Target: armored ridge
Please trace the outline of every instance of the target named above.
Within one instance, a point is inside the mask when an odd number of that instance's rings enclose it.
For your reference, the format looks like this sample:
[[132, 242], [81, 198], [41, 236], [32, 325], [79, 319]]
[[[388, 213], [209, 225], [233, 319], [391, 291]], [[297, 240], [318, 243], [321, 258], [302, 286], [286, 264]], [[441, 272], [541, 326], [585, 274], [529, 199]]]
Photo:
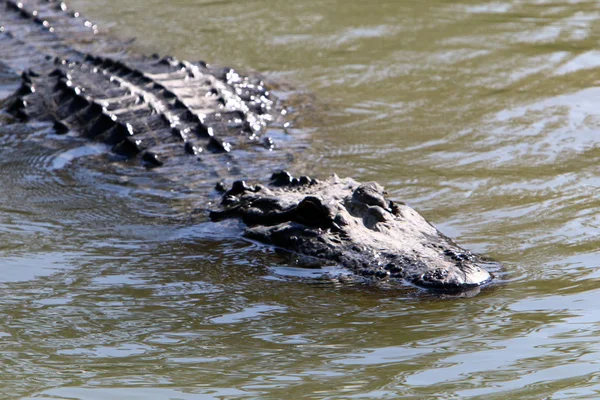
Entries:
[[[276, 120], [279, 112], [276, 102], [260, 79], [242, 76], [232, 69], [214, 68], [202, 62], [191, 63], [168, 57], [144, 57], [129, 53], [127, 44], [102, 36], [97, 26], [69, 9], [64, 2], [38, 0], [26, 2], [0, 0], [0, 61], [21, 76], [21, 86], [3, 105], [21, 123], [34, 120], [51, 122], [56, 134], [75, 134], [107, 144], [113, 153], [124, 159], [137, 160], [148, 168], [163, 169], [167, 166], [185, 164], [191, 175], [208, 182], [235, 176], [227, 173], [234, 164], [244, 178], [259, 179], [265, 174], [257, 165], [266, 165], [284, 151], [272, 151], [273, 140], [265, 135], [266, 126]], [[492, 277], [483, 266], [495, 265], [463, 249], [439, 232], [410, 207], [386, 200], [382, 187], [375, 183], [361, 184], [351, 179], [330, 178], [322, 182], [305, 176], [296, 179], [284, 171], [273, 175], [270, 185], [248, 185], [242, 180], [236, 181], [228, 191], [220, 184], [223, 194], [221, 208], [209, 215], [214, 221], [239, 217], [246, 225], [245, 236], [298, 253], [343, 265], [367, 280], [406, 283], [444, 291], [463, 291], [489, 282]]]
[[[128, 56], [120, 42], [111, 43], [98, 36], [97, 27], [81, 17], [79, 13], [69, 11], [64, 2], [43, 2], [33, 5], [7, 0], [1, 18], [3, 49], [2, 61], [17, 71], [22, 71], [23, 84], [9, 108], [20, 119], [51, 119], [58, 133], [63, 133], [72, 128], [80, 134], [113, 146], [115, 152], [126, 157], [139, 156], [147, 166], [160, 166], [171, 156], [209, 152], [230, 152], [232, 143], [273, 145], [268, 138], [260, 140], [259, 134], [273, 117], [270, 112], [273, 103], [268, 92], [260, 81], [242, 77], [230, 69], [209, 69], [206, 64], [183, 62], [170, 58]], [[99, 51], [102, 56], [91, 55], [91, 50]]]

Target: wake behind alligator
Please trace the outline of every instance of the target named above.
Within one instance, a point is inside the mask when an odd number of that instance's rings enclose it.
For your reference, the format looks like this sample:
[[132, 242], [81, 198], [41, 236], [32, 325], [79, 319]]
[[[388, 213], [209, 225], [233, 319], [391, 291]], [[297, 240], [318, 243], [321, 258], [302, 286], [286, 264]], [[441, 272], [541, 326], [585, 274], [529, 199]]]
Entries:
[[[184, 165], [195, 180], [210, 184], [222, 192], [219, 206], [207, 216], [214, 221], [237, 219], [244, 222], [243, 236], [300, 254], [332, 262], [347, 268], [363, 280], [389, 284], [412, 285], [435, 290], [459, 292], [476, 288], [493, 280], [485, 266], [497, 268], [497, 264], [464, 249], [442, 234], [412, 208], [386, 198], [383, 188], [375, 182], [361, 183], [334, 175], [324, 180], [301, 176], [297, 178], [278, 168], [290, 157], [268, 135], [268, 127], [278, 124], [282, 109], [261, 79], [241, 75], [233, 69], [213, 67], [202, 62], [188, 62], [169, 57], [136, 55], [121, 41], [99, 34], [97, 26], [69, 8], [64, 2], [45, 0], [28, 1], [0, 0], [0, 62], [5, 70], [20, 76], [20, 87], [2, 102], [3, 111], [10, 115], [9, 124], [24, 124], [34, 121], [48, 122], [53, 127], [53, 135], [76, 135], [106, 144], [116, 162], [124, 162], [169, 173], [169, 166]], [[265, 180], [266, 169], [278, 171]], [[247, 184], [259, 180], [264, 183]]]

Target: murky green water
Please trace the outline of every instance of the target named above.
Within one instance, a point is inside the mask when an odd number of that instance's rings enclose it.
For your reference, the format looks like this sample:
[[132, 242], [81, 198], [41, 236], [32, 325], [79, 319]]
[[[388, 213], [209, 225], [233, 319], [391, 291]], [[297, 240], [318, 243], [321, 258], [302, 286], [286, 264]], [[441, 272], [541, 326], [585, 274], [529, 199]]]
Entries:
[[76, 0], [75, 4], [91, 19], [121, 37], [137, 36], [137, 48], [262, 71], [268, 80], [289, 84], [305, 94], [303, 115], [297, 127], [311, 134], [312, 147], [298, 159], [321, 177], [331, 172], [384, 183], [394, 198], [406, 200], [445, 232], [470, 248], [507, 263], [506, 283], [465, 299], [415, 298], [415, 294], [296, 280], [301, 273], [261, 247], [238, 240], [211, 240], [212, 226], [183, 223], [166, 211], [176, 194], [137, 188], [133, 201], [127, 186], [112, 178], [73, 168], [52, 169], [59, 151], [31, 145], [24, 149], [5, 138], [0, 145], [0, 355], [0, 398], [71, 399], [331, 398], [600, 398], [600, 257], [599, 250], [600, 72], [600, 3], [594, 1], [417, 1], [196, 1]]

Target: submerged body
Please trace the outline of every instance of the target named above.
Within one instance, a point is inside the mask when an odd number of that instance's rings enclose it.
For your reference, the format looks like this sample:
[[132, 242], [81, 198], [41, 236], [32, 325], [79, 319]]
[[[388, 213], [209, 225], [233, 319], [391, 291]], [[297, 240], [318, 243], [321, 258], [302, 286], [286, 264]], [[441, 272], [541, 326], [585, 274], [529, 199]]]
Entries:
[[[144, 57], [129, 53], [125, 44], [99, 35], [96, 26], [71, 10], [62, 2], [44, 1], [19, 2], [4, 0], [0, 2], [0, 62], [15, 73], [21, 74], [21, 85], [3, 106], [20, 124], [31, 120], [51, 122], [56, 134], [74, 133], [106, 144], [122, 160], [136, 160], [145, 167], [159, 169], [183, 162], [195, 179], [211, 183], [241, 177], [254, 180], [263, 178], [267, 168], [278, 169], [281, 160], [286, 158], [284, 149], [272, 151], [273, 140], [265, 135], [265, 127], [277, 119], [279, 112], [276, 102], [260, 79], [241, 76], [232, 69], [211, 67], [202, 62], [192, 63], [169, 58]], [[301, 254], [337, 263], [370, 280], [405, 283], [451, 292], [472, 289], [490, 281], [493, 277], [484, 268], [488, 261], [461, 248], [441, 233], [410, 207], [389, 201], [380, 185], [333, 177], [321, 182], [304, 176], [298, 179], [279, 171], [268, 184], [251, 186], [237, 180], [222, 197], [221, 208], [210, 213], [213, 220], [240, 218], [245, 224], [245, 236]], [[243, 172], [231, 173], [232, 163]]]

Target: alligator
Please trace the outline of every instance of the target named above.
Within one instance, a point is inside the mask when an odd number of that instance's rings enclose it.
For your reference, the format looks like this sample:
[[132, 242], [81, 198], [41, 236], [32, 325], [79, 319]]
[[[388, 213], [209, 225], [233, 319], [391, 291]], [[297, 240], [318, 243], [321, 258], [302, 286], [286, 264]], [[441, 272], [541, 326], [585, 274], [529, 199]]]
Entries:
[[382, 186], [374, 182], [363, 183], [334, 175], [320, 180], [305, 176], [294, 177], [277, 165], [290, 155], [276, 147], [267, 127], [278, 122], [285, 110], [260, 77], [243, 75], [231, 68], [215, 67], [204, 62], [188, 62], [168, 57], [137, 55], [127, 42], [102, 33], [97, 26], [59, 0], [0, 0], [0, 67], [19, 77], [19, 87], [1, 102], [5, 125], [46, 122], [54, 135], [73, 135], [105, 144], [114, 162], [133, 163], [138, 168], [169, 171], [169, 166], [185, 164], [187, 172], [199, 181], [217, 183], [213, 190], [221, 201], [205, 217], [213, 221], [242, 221], [240, 235], [298, 255], [345, 267], [361, 281], [422, 288], [449, 293], [463, 293], [485, 285], [493, 279], [492, 271], [500, 265], [459, 246], [406, 204], [388, 199]]

